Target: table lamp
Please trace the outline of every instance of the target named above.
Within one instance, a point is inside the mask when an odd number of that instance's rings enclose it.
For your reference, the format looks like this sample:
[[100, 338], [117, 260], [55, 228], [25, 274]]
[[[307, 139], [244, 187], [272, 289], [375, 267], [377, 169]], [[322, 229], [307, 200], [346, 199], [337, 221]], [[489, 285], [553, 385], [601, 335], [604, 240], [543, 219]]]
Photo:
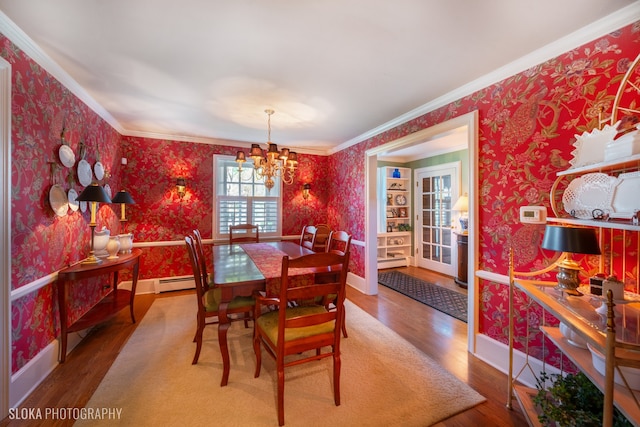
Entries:
[[582, 295], [577, 289], [580, 285], [579, 274], [581, 268], [579, 264], [572, 259], [571, 254], [575, 253], [601, 255], [595, 228], [578, 227], [555, 225], [546, 225], [542, 247], [544, 249], [552, 250], [565, 253], [565, 257], [557, 265], [558, 272], [556, 277], [558, 282], [556, 289], [569, 295], [579, 296]]
[[120, 222], [127, 222], [125, 207], [126, 204], [135, 204], [135, 202], [127, 191], [121, 189], [114, 197], [111, 201], [111, 203], [121, 203], [121, 215]]
[[95, 256], [94, 247], [94, 238], [96, 223], [96, 216], [97, 204], [101, 202], [104, 203], [112, 203], [107, 194], [101, 186], [94, 182], [89, 186], [85, 188], [77, 198], [78, 201], [83, 201], [90, 202], [90, 209], [91, 217], [90, 221], [91, 233], [91, 249], [88, 258], [81, 262], [84, 264], [96, 264], [103, 261]]
[[468, 234], [468, 196], [465, 192], [464, 195], [460, 196], [452, 208], [452, 211], [456, 211], [460, 212], [460, 217], [459, 219], [461, 227], [462, 234]]

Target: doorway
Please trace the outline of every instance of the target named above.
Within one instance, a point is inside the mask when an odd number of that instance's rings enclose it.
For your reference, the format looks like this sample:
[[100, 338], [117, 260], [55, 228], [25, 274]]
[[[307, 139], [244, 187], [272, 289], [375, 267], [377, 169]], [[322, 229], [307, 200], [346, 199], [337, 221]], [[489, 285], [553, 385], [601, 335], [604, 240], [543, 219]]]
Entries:
[[423, 147], [427, 147], [451, 133], [462, 130], [466, 136], [463, 147], [448, 150], [448, 152], [468, 148], [469, 168], [468, 174], [469, 212], [469, 255], [468, 270], [469, 274], [468, 299], [469, 314], [467, 331], [468, 343], [468, 351], [475, 352], [475, 338], [478, 328], [478, 309], [475, 303], [478, 284], [474, 274], [477, 268], [477, 242], [474, 231], [476, 226], [476, 213], [477, 163], [478, 129], [478, 112], [474, 111], [469, 113], [411, 134], [399, 139], [365, 151], [365, 278], [360, 289], [364, 294], [373, 295], [378, 294], [377, 271], [377, 222], [378, 218], [377, 199], [377, 172], [378, 156], [403, 150], [410, 150], [419, 147], [424, 157], [435, 154], [427, 154]]
[[10, 340], [11, 316], [11, 304], [10, 300], [11, 284], [10, 218], [11, 206], [11, 138], [11, 65], [0, 57], [0, 174], [3, 184], [0, 188], [0, 236], [2, 236], [0, 244], [0, 309], [0, 420], [8, 416], [10, 401], [11, 363], [11, 344]]
[[415, 265], [435, 272], [454, 277], [456, 272], [454, 266], [457, 260], [457, 253], [452, 237], [452, 211], [453, 201], [458, 199], [459, 193], [460, 162], [456, 162], [414, 170], [415, 192], [414, 200], [415, 212], [414, 232], [415, 252]]

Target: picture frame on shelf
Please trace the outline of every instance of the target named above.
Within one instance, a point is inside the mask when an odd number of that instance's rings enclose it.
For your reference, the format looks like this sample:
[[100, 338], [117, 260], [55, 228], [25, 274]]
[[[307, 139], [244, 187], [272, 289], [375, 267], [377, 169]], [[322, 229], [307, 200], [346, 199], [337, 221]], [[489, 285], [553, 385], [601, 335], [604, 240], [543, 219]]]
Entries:
[[398, 215], [400, 218], [404, 218], [408, 217], [408, 213], [407, 208], [403, 207], [402, 207], [398, 209]]

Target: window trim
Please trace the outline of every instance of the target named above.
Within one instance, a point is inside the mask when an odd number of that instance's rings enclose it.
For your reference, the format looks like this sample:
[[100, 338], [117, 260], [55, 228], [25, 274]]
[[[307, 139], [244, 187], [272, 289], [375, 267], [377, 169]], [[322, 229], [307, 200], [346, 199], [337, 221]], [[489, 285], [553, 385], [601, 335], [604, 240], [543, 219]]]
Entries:
[[[217, 165], [218, 160], [229, 161], [234, 161], [235, 157], [230, 155], [214, 154], [212, 160], [213, 179], [212, 182], [213, 187], [212, 190], [212, 234], [214, 241], [228, 241], [229, 237], [229, 233], [218, 233], [218, 228], [219, 224], [218, 217], [219, 201], [220, 199], [217, 191], [220, 172]], [[261, 200], [268, 198], [276, 199], [278, 212], [277, 217], [277, 226], [275, 232], [264, 232], [260, 229], [260, 238], [269, 239], [282, 238], [282, 218], [283, 214], [282, 203], [283, 184], [281, 179], [277, 179], [275, 188], [279, 189], [279, 196], [255, 196], [256, 199]], [[253, 168], [253, 164], [251, 160], [247, 160], [247, 162], [243, 165], [243, 169]], [[227, 196], [223, 196], [237, 198], [243, 196]], [[248, 198], [253, 200], [254, 196]]]

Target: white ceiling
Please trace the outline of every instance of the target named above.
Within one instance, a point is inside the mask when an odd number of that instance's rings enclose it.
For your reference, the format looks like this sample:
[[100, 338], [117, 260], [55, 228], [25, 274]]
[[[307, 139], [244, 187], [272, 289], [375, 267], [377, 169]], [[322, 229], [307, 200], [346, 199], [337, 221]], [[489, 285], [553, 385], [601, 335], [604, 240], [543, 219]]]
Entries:
[[602, 22], [631, 20], [631, 15], [638, 15], [637, 0], [395, 0], [261, 0], [107, 0], [0, 0], [0, 30], [16, 26], [63, 71], [53, 75], [68, 74], [104, 112], [100, 114], [123, 134], [198, 141], [229, 140], [264, 143], [267, 137], [265, 108], [275, 109], [271, 122], [273, 142], [305, 152], [330, 152], [425, 112], [440, 99], [488, 76], [500, 77], [494, 70], [509, 68], [524, 57], [539, 62], [576, 46], [560, 46], [557, 53], [551, 47], [582, 32], [593, 38], [619, 27], [606, 28]]

